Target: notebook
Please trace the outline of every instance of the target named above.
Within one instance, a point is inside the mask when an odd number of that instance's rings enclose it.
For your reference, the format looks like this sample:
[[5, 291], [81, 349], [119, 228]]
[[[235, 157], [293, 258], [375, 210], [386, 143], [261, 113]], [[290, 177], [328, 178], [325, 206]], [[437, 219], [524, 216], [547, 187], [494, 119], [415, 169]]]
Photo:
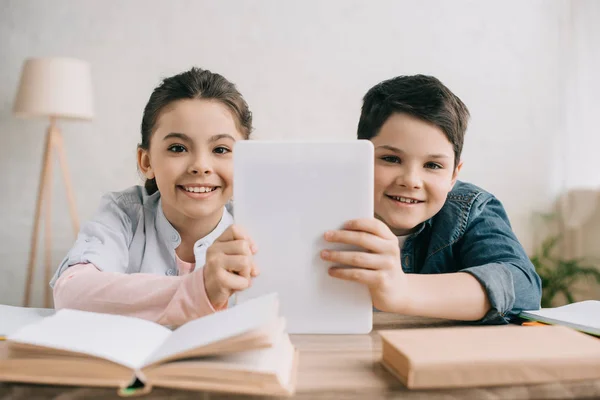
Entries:
[[22, 327], [30, 323], [39, 321], [45, 317], [52, 315], [55, 311], [54, 309], [36, 308], [20, 307], [4, 305], [0, 305], [0, 340], [4, 340], [5, 337]]
[[254, 394], [289, 395], [294, 392], [297, 360], [296, 352], [285, 330], [285, 323], [278, 313], [278, 298], [272, 294], [257, 298], [244, 304], [191, 321], [172, 331], [158, 324], [137, 318], [64, 309], [49, 317], [25, 326], [7, 337], [6, 342], [0, 342], [0, 381], [6, 381], [85, 386], [109, 386], [124, 390], [134, 384], [146, 392], [157, 386], [197, 390], [219, 391]]
[[498, 326], [437, 328], [381, 331], [382, 345], [382, 364], [409, 389], [430, 389], [525, 384], [592, 379], [600, 379], [600, 339], [562, 326], [527, 327], [512, 325]]
[[539, 310], [525, 311], [521, 312], [520, 317], [549, 324], [562, 325], [584, 332], [594, 335], [600, 336], [600, 301], [596, 300], [588, 300], [569, 304], [564, 306], [553, 308], [543, 308]]
[[322, 249], [350, 249], [350, 246], [330, 244], [324, 241], [323, 234], [328, 230], [341, 228], [344, 222], [351, 219], [373, 217], [373, 147], [370, 141], [355, 140], [342, 142], [299, 142], [237, 141], [234, 151], [234, 221], [245, 229], [257, 244], [258, 251], [254, 258], [261, 272], [250, 288], [238, 293], [234, 301], [243, 302], [269, 292], [279, 292], [282, 314], [286, 318], [289, 333], [330, 334], [349, 334], [368, 333], [372, 328], [372, 302], [367, 288], [357, 283], [339, 280], [328, 276], [328, 269], [332, 264], [323, 261], [319, 255]]

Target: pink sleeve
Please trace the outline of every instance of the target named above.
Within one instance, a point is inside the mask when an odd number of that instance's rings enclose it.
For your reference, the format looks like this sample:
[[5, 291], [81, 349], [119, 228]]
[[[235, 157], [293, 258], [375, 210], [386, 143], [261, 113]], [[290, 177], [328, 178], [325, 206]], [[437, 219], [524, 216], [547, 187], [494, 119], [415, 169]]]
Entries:
[[148, 274], [124, 274], [100, 271], [92, 264], [78, 264], [67, 269], [55, 283], [54, 290], [55, 309], [66, 308], [139, 317], [165, 325], [178, 326], [186, 322], [216, 312], [207, 296], [204, 285], [203, 268], [182, 276], [171, 277]]

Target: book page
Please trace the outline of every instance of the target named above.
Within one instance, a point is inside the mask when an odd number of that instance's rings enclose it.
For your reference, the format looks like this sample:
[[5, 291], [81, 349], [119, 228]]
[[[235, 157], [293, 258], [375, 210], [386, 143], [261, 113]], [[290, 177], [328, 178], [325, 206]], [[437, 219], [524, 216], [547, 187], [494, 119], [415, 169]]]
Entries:
[[523, 316], [544, 322], [566, 325], [581, 330], [588, 331], [600, 336], [600, 301], [594, 300], [588, 300], [554, 308], [546, 308], [539, 310], [521, 312]]
[[0, 337], [4, 337], [9, 335], [26, 325], [40, 320], [55, 313], [54, 309], [20, 307], [4, 305], [0, 305]]
[[167, 340], [144, 363], [145, 367], [161, 360], [195, 348], [198, 348], [248, 332], [258, 329], [275, 322], [278, 318], [278, 294], [267, 294], [242, 304], [189, 322], [175, 330]]
[[295, 349], [290, 340], [288, 334], [282, 334], [272, 348], [259, 349], [213, 357], [209, 360], [214, 363], [228, 365], [233, 369], [271, 373], [275, 374], [279, 379], [283, 387], [287, 387], [290, 382], [292, 370], [292, 366]]
[[295, 349], [287, 333], [280, 333], [271, 347], [213, 356], [180, 360], [153, 367], [148, 370], [142, 370], [151, 383], [159, 381], [166, 382], [170, 379], [198, 381], [206, 380], [225, 381], [229, 379], [242, 381], [240, 373], [251, 373], [245, 377], [247, 384], [258, 384], [259, 382], [251, 380], [256, 379], [256, 374], [273, 375], [277, 377], [282, 388], [291, 388], [293, 375], [295, 371], [294, 365], [295, 357]]
[[133, 369], [138, 369], [149, 355], [167, 339], [172, 331], [158, 324], [138, 318], [96, 313], [66, 309], [62, 309], [52, 316], [35, 323], [27, 325], [11, 335], [7, 339], [14, 342], [47, 347], [82, 353], [106, 359]]

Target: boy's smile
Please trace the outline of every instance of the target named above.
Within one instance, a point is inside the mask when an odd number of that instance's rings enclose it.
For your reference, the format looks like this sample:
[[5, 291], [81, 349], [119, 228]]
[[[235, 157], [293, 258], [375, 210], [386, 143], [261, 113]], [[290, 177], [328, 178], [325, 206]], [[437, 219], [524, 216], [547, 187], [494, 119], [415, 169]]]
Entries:
[[386, 194], [387, 197], [393, 200], [398, 203], [398, 206], [413, 206], [424, 202], [423, 200], [415, 199], [416, 198], [405, 197], [400, 195]]
[[447, 195], [455, 183], [461, 164], [454, 168], [454, 151], [452, 145], [439, 127], [407, 114], [395, 113], [390, 116], [376, 136], [371, 139], [375, 148], [375, 215], [385, 222], [396, 235], [406, 235], [416, 228], [419, 224], [434, 216], [444, 205]]

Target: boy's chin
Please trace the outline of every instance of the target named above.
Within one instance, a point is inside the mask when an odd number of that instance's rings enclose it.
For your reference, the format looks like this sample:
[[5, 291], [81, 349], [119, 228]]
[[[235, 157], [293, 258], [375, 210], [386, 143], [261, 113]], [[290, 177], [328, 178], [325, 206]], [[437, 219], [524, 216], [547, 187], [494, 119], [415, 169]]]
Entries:
[[414, 225], [416, 226], [402, 226], [396, 227], [390, 226], [390, 230], [397, 236], [404, 236], [408, 235], [413, 232], [417, 229], [418, 225]]
[[402, 218], [400, 217], [396, 219], [392, 217], [390, 219], [389, 217], [385, 219], [380, 218], [390, 229], [396, 236], [402, 236], [407, 235], [415, 231], [418, 227], [423, 221], [407, 221], [406, 218]]

